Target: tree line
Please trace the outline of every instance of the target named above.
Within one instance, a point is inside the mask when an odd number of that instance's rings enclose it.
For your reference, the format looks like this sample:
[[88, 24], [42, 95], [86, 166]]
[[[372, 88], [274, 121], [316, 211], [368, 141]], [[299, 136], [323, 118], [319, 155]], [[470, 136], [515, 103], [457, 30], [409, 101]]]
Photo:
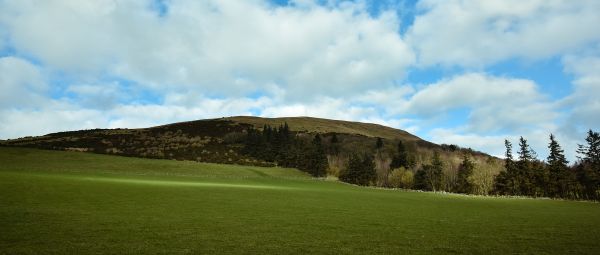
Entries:
[[258, 130], [252, 127], [247, 129], [247, 135], [242, 152], [255, 158], [269, 162], [276, 162], [279, 166], [296, 168], [309, 173], [314, 176], [319, 177], [325, 176], [328, 165], [326, 154], [319, 134], [314, 135], [310, 143], [292, 134], [287, 123], [275, 128], [265, 124], [262, 130]]
[[[579, 199], [600, 200], [600, 135], [596, 132], [589, 130], [585, 145], [580, 145], [577, 151], [580, 160], [571, 165], [567, 161], [563, 150], [553, 135], [549, 137], [549, 155], [545, 161], [539, 160], [523, 136], [519, 140], [519, 147], [516, 158], [513, 157], [511, 141], [505, 140], [506, 152], [504, 162], [504, 170], [493, 176], [487, 176], [489, 191], [482, 194]], [[479, 180], [481, 173], [478, 165], [470, 153], [464, 152], [452, 184], [448, 185], [444, 178], [449, 178], [445, 174], [449, 164], [442, 159], [438, 150], [433, 149], [433, 154], [427, 162], [417, 162], [416, 152], [408, 150], [403, 142], [399, 141], [389, 161], [382, 160], [383, 139], [377, 137], [372, 151], [366, 152], [351, 151], [347, 152], [345, 165], [336, 177], [345, 182], [360, 185], [376, 185], [388, 187], [432, 191], [442, 191], [469, 194], [481, 194], [477, 187], [482, 185]], [[314, 176], [321, 177], [326, 176], [329, 166], [327, 157], [337, 157], [341, 152], [339, 139], [335, 133], [331, 134], [326, 146], [320, 134], [311, 135], [291, 132], [286, 123], [274, 128], [266, 124], [261, 131], [254, 128], [248, 128], [243, 152], [253, 157], [285, 167], [293, 167], [309, 173]], [[378, 174], [383, 176], [384, 182], [378, 182]], [[381, 172], [375, 169], [382, 167], [389, 170]]]

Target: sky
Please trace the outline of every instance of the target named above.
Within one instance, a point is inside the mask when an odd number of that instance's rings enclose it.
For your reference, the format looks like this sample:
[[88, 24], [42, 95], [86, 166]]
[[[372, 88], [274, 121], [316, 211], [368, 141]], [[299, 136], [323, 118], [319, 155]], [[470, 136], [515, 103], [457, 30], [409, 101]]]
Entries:
[[570, 160], [575, 161], [577, 143], [584, 143], [587, 129], [600, 130], [600, 0], [506, 0], [502, 1], [432, 0], [411, 1], [243, 0], [85, 0], [0, 0], [0, 140], [60, 131], [99, 128], [137, 128], [182, 121], [240, 115], [271, 117], [308, 116], [377, 123], [405, 130], [431, 142], [455, 144], [500, 156], [504, 153], [504, 139], [510, 139], [516, 148], [520, 135], [526, 138], [542, 160], [546, 157], [549, 133], [554, 134]]

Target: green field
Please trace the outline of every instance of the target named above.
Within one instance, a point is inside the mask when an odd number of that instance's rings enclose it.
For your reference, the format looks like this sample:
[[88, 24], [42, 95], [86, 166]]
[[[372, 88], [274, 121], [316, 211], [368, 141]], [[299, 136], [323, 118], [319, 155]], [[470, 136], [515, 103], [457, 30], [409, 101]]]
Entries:
[[419, 254], [445, 253], [456, 254], [598, 254], [600, 250], [600, 204], [588, 202], [473, 197], [357, 187], [331, 181], [315, 180], [296, 170], [279, 168], [266, 168], [130, 158], [73, 152], [43, 151], [30, 149], [0, 148], [0, 254], [13, 254], [165, 253], [276, 254], [338, 253], [380, 254], [400, 253]]

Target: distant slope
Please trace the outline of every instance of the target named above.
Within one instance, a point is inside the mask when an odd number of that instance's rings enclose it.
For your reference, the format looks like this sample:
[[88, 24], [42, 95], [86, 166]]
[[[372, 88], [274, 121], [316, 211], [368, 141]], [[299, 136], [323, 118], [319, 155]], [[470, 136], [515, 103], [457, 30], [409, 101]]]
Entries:
[[417, 141], [423, 140], [405, 131], [377, 124], [346, 121], [308, 117], [292, 117], [270, 118], [265, 118], [246, 116], [237, 116], [233, 117], [223, 118], [239, 123], [245, 123], [254, 125], [257, 128], [262, 128], [263, 125], [278, 126], [287, 122], [292, 131], [304, 132], [327, 133], [333, 133], [352, 134], [363, 135], [369, 137], [379, 137], [392, 140], [399, 139], [405, 141]]
[[438, 145], [421, 139], [405, 131], [376, 124], [306, 117], [265, 118], [244, 116], [190, 121], [137, 129], [99, 129], [59, 132], [36, 137], [29, 137], [0, 141], [0, 145], [38, 148], [45, 149], [80, 151], [138, 157], [186, 160], [205, 162], [265, 166], [273, 166], [277, 162], [267, 162], [253, 158], [243, 153], [246, 131], [250, 128], [262, 129], [264, 125], [276, 127], [287, 123], [295, 136], [309, 143], [315, 133], [320, 133], [326, 147], [331, 137], [335, 133], [340, 141], [341, 152], [345, 154], [358, 153], [373, 153], [377, 137], [384, 138], [384, 146], [381, 152], [391, 155], [395, 152], [398, 141], [403, 141], [415, 156], [418, 163], [427, 162], [431, 156], [433, 150], [439, 151], [451, 164], [456, 165], [462, 154], [467, 153], [484, 158], [491, 158], [488, 155], [459, 147]]

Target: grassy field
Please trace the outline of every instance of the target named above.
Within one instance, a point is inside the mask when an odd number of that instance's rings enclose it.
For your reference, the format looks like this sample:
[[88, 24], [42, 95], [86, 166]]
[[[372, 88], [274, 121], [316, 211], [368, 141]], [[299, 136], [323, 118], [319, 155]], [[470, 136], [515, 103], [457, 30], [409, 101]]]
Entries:
[[0, 254], [22, 254], [157, 253], [284, 254], [329, 253], [387, 254], [394, 253], [427, 254], [437, 253], [460, 254], [598, 254], [600, 250], [600, 204], [587, 202], [469, 197], [464, 196], [376, 189], [352, 186], [330, 181], [315, 180], [296, 170], [279, 168], [266, 168], [130, 158], [73, 152], [46, 151], [0, 147]]

